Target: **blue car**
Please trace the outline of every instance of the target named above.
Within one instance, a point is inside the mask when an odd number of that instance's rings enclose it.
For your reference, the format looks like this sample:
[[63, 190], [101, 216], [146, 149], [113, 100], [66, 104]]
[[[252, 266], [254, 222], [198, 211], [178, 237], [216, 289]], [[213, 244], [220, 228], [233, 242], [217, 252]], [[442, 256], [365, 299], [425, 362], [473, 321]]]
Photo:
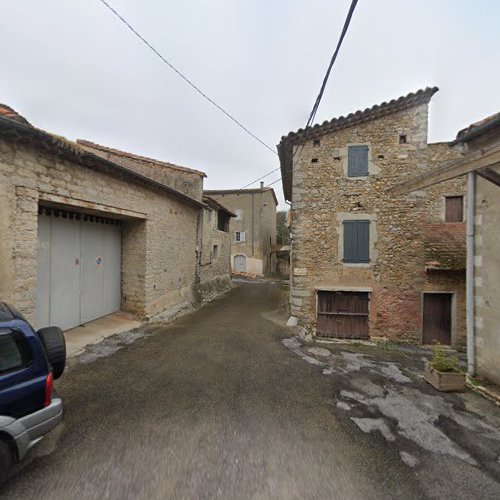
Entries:
[[22, 315], [12, 307], [0, 301], [0, 485], [5, 481], [12, 465], [23, 458], [31, 447], [58, 424], [62, 418], [62, 402], [53, 389], [53, 381], [62, 375], [66, 361], [66, 347], [63, 333], [58, 327], [50, 327], [41, 329], [36, 332]]

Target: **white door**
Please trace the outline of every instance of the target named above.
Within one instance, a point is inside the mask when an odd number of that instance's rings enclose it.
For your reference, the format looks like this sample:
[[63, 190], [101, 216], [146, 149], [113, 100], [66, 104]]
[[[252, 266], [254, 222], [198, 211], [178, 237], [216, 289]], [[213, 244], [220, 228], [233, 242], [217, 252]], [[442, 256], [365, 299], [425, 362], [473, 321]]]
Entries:
[[65, 330], [119, 310], [121, 298], [121, 228], [114, 224], [106, 224], [102, 219], [84, 220], [83, 216], [60, 212], [58, 217], [44, 213], [39, 216], [38, 232], [39, 236], [37, 282], [37, 328], [53, 325], [58, 326]]
[[246, 272], [246, 257], [243, 255], [236, 255], [234, 258], [234, 271], [237, 272]]

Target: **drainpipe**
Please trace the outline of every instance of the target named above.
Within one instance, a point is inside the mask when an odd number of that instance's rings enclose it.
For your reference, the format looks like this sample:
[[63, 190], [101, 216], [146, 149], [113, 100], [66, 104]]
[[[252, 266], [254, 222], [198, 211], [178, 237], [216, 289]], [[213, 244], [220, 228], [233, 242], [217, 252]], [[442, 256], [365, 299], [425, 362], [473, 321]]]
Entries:
[[475, 376], [475, 335], [474, 308], [475, 304], [474, 289], [474, 235], [475, 213], [475, 172], [469, 172], [467, 179], [467, 212], [466, 245], [467, 251], [466, 274], [466, 320], [468, 376]]

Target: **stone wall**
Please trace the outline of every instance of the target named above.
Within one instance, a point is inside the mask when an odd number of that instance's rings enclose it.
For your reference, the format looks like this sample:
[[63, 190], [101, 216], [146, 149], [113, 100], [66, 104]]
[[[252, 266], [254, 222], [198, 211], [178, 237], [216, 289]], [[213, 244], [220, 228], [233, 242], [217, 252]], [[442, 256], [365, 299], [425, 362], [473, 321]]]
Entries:
[[0, 143], [0, 193], [6, 195], [1, 197], [0, 226], [8, 236], [0, 248], [0, 287], [1, 298], [11, 302], [33, 321], [36, 304], [37, 242], [37, 221], [38, 205], [52, 199], [63, 201], [68, 208], [92, 207], [100, 213], [123, 220], [122, 263], [122, 308], [146, 318], [170, 317], [192, 306], [195, 300], [193, 288], [196, 276], [196, 249], [198, 216], [199, 208], [181, 202], [162, 191], [122, 176], [90, 169], [79, 164], [40, 150], [36, 146], [2, 139]]
[[95, 154], [105, 159], [141, 174], [152, 178], [157, 181], [173, 188], [201, 202], [203, 192], [203, 180], [204, 174], [198, 171], [160, 161], [139, 156], [103, 147], [84, 141], [79, 141], [80, 146], [86, 150]]
[[231, 289], [231, 242], [230, 233], [217, 229], [217, 221], [218, 211], [210, 209], [203, 210], [202, 243], [200, 259], [200, 282], [198, 288], [202, 302], [206, 302]]
[[[387, 194], [387, 188], [432, 168], [427, 159], [427, 104], [422, 104], [369, 122], [321, 136], [319, 141], [309, 140], [296, 151], [293, 177], [292, 214], [291, 314], [298, 317], [301, 324], [310, 325], [314, 334], [316, 326], [316, 290], [321, 289], [370, 290], [369, 329], [371, 337], [384, 337], [400, 341], [420, 342], [422, 333], [422, 293], [426, 286], [439, 288], [440, 283], [429, 279], [425, 272], [423, 226], [429, 218], [427, 214], [431, 207], [437, 215], [438, 190], [397, 196]], [[348, 264], [342, 262], [342, 221], [351, 218], [370, 219], [371, 260], [369, 264]], [[369, 176], [360, 178], [346, 177], [347, 145], [369, 145]], [[406, 135], [406, 143], [399, 143], [401, 134]], [[459, 280], [458, 287], [463, 291], [463, 283]]]

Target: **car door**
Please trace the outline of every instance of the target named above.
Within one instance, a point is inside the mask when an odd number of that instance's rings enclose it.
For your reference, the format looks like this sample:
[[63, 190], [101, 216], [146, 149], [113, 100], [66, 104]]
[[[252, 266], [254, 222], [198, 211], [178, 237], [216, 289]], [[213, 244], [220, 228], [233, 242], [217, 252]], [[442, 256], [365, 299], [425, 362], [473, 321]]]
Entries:
[[29, 414], [42, 408], [44, 403], [46, 375], [39, 368], [39, 363], [35, 362], [30, 344], [21, 331], [11, 327], [2, 327], [0, 331], [0, 415], [18, 418]]

